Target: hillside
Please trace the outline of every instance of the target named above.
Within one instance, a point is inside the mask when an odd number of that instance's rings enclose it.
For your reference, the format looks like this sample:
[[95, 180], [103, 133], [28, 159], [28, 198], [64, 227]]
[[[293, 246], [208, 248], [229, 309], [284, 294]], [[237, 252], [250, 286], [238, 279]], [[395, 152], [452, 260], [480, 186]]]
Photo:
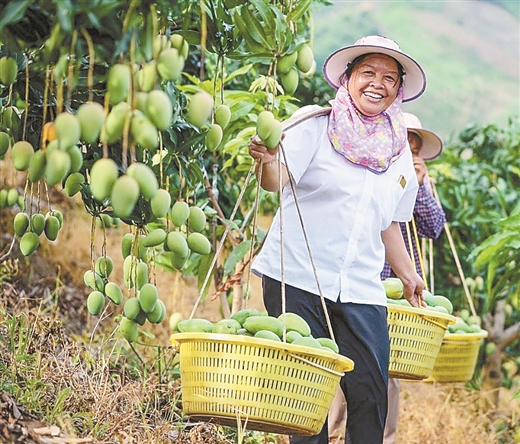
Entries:
[[469, 124], [505, 124], [508, 118], [520, 115], [520, 2], [505, 2], [507, 7], [500, 6], [498, 2], [470, 1], [458, 2], [443, 1], [429, 2], [364, 1], [354, 2], [333, 1], [330, 6], [318, 5], [314, 10], [314, 25], [313, 46], [319, 70], [328, 54], [337, 48], [352, 43], [363, 34], [382, 34], [397, 41], [403, 51], [413, 56], [423, 67], [427, 75], [428, 83], [427, 90], [421, 98], [405, 106], [405, 110], [417, 114], [421, 119], [424, 126], [434, 130], [445, 139]]

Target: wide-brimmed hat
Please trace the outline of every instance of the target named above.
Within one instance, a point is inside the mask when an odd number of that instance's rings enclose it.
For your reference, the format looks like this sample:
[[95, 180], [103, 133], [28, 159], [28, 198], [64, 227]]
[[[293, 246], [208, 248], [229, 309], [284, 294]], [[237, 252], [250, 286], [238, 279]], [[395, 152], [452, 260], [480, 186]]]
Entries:
[[415, 133], [422, 139], [422, 145], [418, 153], [419, 156], [425, 160], [430, 160], [439, 156], [442, 150], [443, 146], [442, 140], [433, 132], [428, 130], [423, 129], [419, 118], [413, 114], [404, 112], [405, 123], [408, 131]]
[[352, 61], [359, 56], [364, 54], [377, 53], [384, 54], [392, 57], [396, 60], [403, 66], [405, 73], [403, 85], [403, 102], [414, 100], [422, 94], [426, 87], [426, 77], [422, 68], [414, 59], [402, 52], [397, 43], [390, 39], [377, 35], [370, 35], [362, 38], [356, 41], [353, 45], [341, 48], [332, 53], [325, 61], [323, 66], [323, 70], [325, 78], [330, 85], [337, 89], [341, 83], [340, 78], [345, 73], [348, 63]]

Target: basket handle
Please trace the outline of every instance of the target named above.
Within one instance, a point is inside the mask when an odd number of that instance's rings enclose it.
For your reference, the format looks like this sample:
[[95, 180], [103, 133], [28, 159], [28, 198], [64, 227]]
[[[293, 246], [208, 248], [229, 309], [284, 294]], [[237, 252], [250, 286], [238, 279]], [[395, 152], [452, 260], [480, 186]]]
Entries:
[[296, 359], [306, 363], [310, 365], [340, 377], [344, 376], [344, 372], [338, 372], [311, 361], [296, 354], [290, 352], [286, 350], [287, 354]]
[[423, 317], [426, 320], [432, 323], [433, 324], [438, 326], [444, 329], [445, 330], [447, 329], [447, 325], [445, 325], [427, 316], [429, 315], [424, 313], [419, 313], [419, 315]]

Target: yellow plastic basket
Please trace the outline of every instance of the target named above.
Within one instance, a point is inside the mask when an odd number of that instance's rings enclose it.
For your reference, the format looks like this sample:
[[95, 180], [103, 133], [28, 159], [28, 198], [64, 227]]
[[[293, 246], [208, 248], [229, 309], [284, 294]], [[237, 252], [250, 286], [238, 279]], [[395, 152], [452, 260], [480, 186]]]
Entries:
[[171, 341], [179, 350], [183, 413], [194, 420], [206, 421], [213, 420], [225, 426], [237, 427], [239, 420], [245, 429], [292, 435], [313, 435], [318, 433], [323, 426], [341, 377], [344, 373], [353, 369], [354, 361], [333, 352], [246, 336], [208, 333], [180, 333], [171, 335]]
[[449, 325], [455, 322], [455, 316], [426, 309], [394, 305], [388, 305], [388, 313], [387, 318], [390, 340], [389, 377], [414, 380], [420, 380], [428, 378], [432, 371], [446, 331]]
[[455, 334], [445, 334], [442, 344], [431, 375], [429, 379], [438, 382], [467, 382], [473, 377], [478, 357], [480, 347], [483, 341], [489, 334], [485, 329], [477, 333]]

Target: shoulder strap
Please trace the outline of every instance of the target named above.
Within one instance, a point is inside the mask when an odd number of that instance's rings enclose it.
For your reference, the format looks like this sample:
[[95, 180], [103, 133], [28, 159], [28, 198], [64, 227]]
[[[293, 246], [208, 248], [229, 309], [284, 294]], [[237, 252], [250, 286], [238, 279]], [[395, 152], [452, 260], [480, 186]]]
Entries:
[[306, 120], [310, 118], [324, 116], [330, 114], [331, 110], [331, 107], [321, 107], [318, 109], [314, 108], [302, 113], [297, 113], [286, 120], [282, 122], [282, 127], [284, 131], [290, 129]]

